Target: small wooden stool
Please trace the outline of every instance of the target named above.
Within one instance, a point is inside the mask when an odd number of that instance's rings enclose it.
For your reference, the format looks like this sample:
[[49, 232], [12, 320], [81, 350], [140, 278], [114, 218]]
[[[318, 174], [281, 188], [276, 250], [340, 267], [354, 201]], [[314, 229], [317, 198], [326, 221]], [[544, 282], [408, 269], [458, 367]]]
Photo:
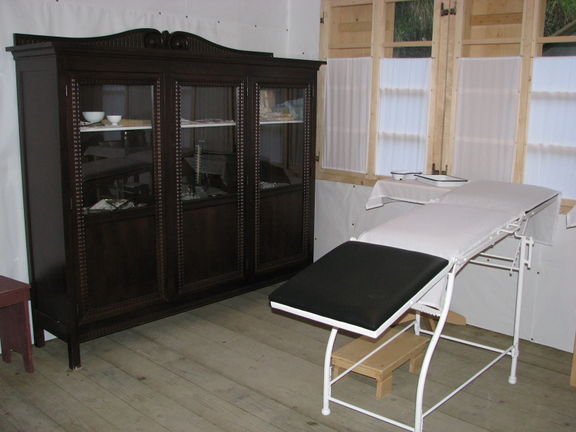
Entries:
[[[376, 397], [380, 399], [392, 390], [392, 372], [409, 360], [411, 373], [417, 373], [420, 369], [423, 360], [424, 350], [430, 338], [415, 335], [408, 330], [353, 370], [353, 372], [376, 379], [377, 384], [376, 391]], [[365, 337], [361, 337], [353, 341], [334, 352], [332, 356], [333, 376], [335, 377], [353, 365], [367, 354], [399, 332], [395, 329], [390, 329], [379, 338], [375, 340]]]
[[32, 373], [34, 370], [32, 359], [32, 347], [30, 330], [28, 301], [30, 297], [30, 285], [5, 277], [0, 276], [0, 334], [2, 353], [2, 361], [10, 363], [12, 350], [22, 354], [26, 371]]

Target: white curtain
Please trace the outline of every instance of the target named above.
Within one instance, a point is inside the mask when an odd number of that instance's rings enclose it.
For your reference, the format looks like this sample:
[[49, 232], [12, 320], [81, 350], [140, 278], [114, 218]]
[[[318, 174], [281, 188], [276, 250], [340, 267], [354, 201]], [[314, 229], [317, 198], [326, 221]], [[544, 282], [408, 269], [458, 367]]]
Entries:
[[576, 199], [576, 57], [540, 57], [534, 59], [528, 130], [528, 138], [525, 169], [524, 182], [552, 188], [561, 191], [564, 197], [570, 199]]
[[498, 58], [460, 58], [459, 63], [459, 79], [455, 123], [454, 161], [452, 171], [454, 175], [472, 180], [512, 181], [519, 95], [521, 61], [520, 57], [500, 57]]
[[322, 163], [323, 168], [363, 173], [367, 173], [367, 163], [370, 111], [371, 80], [372, 64], [371, 58], [339, 58], [327, 60], [326, 86], [325, 135], [323, 150]]
[[381, 60], [380, 67], [380, 88], [378, 116], [378, 140], [376, 152], [376, 175], [390, 175], [391, 170], [413, 170], [424, 171], [426, 160], [428, 117], [430, 88], [431, 58], [386, 58]]

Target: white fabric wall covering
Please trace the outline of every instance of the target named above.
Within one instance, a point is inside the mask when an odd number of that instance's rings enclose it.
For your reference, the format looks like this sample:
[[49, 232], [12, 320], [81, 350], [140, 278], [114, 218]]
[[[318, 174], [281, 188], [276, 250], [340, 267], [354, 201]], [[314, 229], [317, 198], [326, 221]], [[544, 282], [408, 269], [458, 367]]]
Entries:
[[[559, 221], [556, 225], [553, 246], [535, 245], [532, 269], [526, 272], [521, 331], [522, 338], [569, 352], [573, 349], [576, 320], [574, 309], [576, 302], [576, 291], [572, 281], [576, 280], [576, 267], [573, 262], [576, 251], [576, 229], [565, 230], [564, 215], [559, 215]], [[364, 209], [372, 188], [329, 181], [316, 181], [315, 260], [342, 243], [364, 231], [374, 227], [413, 208], [414, 204], [395, 202], [370, 211]], [[506, 271], [476, 266], [468, 266], [457, 276], [452, 310], [466, 316], [469, 324], [501, 333], [511, 334], [513, 319], [516, 273], [511, 276]], [[515, 243], [506, 241], [497, 247], [499, 252], [508, 253], [513, 249]]]
[[564, 198], [576, 199], [576, 57], [540, 57], [534, 59], [532, 85], [530, 97], [530, 107], [525, 172], [524, 182], [548, 187], [562, 191]]
[[[286, 31], [288, 37], [286, 51], [290, 57], [316, 60], [320, 58], [319, 50], [320, 46], [319, 42], [320, 26], [320, 0], [287, 0], [288, 10]], [[266, 3], [265, 7], [270, 11], [270, 0], [264, 0]], [[238, 4], [243, 3], [236, 0], [231, 0]]]
[[424, 170], [426, 161], [427, 137], [431, 66], [431, 58], [386, 58], [381, 60], [380, 67], [380, 89], [378, 115], [378, 140], [376, 152], [376, 175], [390, 175], [391, 170]]
[[[12, 45], [13, 32], [62, 36], [86, 37], [110, 34], [136, 28], [155, 28], [159, 30], [175, 31], [180, 30], [194, 33], [216, 43], [238, 49], [272, 52], [278, 57], [295, 57], [316, 59], [318, 55], [318, 19], [320, 8], [320, 0], [275, 0], [272, 8], [269, 0], [214, 0], [209, 2], [204, 0], [174, 0], [163, 2], [154, 0], [101, 0], [0, 0], [0, 102], [0, 128], [2, 135], [0, 142], [0, 247], [0, 274], [26, 281], [28, 277], [21, 175], [17, 109], [15, 68], [11, 53], [6, 52], [4, 48]], [[313, 21], [315, 25], [311, 29], [304, 27]]]
[[513, 169], [520, 82], [521, 62], [520, 57], [501, 57], [497, 58], [459, 58], [459, 80], [455, 123], [454, 160], [452, 174], [472, 180], [511, 181]]
[[333, 169], [362, 173], [367, 173], [368, 136], [369, 132], [372, 61], [371, 58], [339, 58], [327, 60], [326, 85], [325, 135], [322, 159], [322, 168]]
[[[568, 351], [572, 352], [576, 329], [576, 291], [575, 287], [576, 271], [574, 264], [574, 258], [576, 254], [576, 229], [567, 229], [563, 219], [564, 215], [559, 215], [560, 221], [556, 225], [556, 234], [554, 238], [554, 248], [536, 246], [534, 271], [532, 277], [535, 282], [533, 291], [534, 301], [533, 313], [529, 322], [530, 340]], [[572, 340], [572, 350], [570, 346], [570, 340]]]

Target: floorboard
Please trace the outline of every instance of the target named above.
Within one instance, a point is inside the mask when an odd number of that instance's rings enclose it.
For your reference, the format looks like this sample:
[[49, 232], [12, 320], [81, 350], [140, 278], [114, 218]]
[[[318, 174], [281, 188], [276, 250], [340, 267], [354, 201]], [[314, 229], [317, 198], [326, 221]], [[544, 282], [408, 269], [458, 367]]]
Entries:
[[[266, 298], [274, 287], [268, 287], [86, 343], [81, 346], [83, 367], [75, 371], [67, 370], [67, 346], [59, 340], [48, 341], [43, 349], [34, 348], [35, 374], [24, 373], [20, 356], [16, 353], [11, 364], [0, 363], [0, 432], [36, 431], [59, 432], [132, 432], [394, 432], [400, 429], [339, 406], [332, 406], [331, 416], [321, 415], [322, 363], [329, 329], [271, 311]], [[569, 386], [571, 354], [522, 340], [517, 385], [507, 383], [510, 360], [505, 359], [425, 419], [425, 432], [576, 432], [576, 389]], [[394, 372], [393, 392], [380, 400], [376, 400], [374, 380], [352, 374], [334, 387], [334, 395], [407, 423], [412, 424], [417, 376], [410, 373], [406, 365]], [[425, 405], [430, 406], [484, 365], [494, 354], [441, 340], [432, 363], [426, 388]], [[509, 345], [510, 337], [469, 326], [447, 326], [450, 334], [501, 347]], [[349, 341], [351, 337], [344, 335], [337, 340], [338, 347]]]

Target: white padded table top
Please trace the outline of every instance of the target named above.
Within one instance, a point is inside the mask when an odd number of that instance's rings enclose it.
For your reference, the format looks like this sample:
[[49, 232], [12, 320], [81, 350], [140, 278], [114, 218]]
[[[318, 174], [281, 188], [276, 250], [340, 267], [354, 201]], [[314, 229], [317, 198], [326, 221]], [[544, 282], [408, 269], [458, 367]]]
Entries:
[[528, 212], [543, 203], [557, 196], [558, 192], [548, 188], [536, 186], [503, 182], [487, 181], [475, 181], [463, 185], [440, 197], [439, 203], [450, 204], [463, 205], [510, 212], [514, 215], [520, 215]]
[[[490, 244], [497, 236], [499, 230], [505, 227], [516, 218], [509, 212], [458, 205], [442, 204], [430, 204], [418, 207], [403, 215], [389, 221], [361, 234], [357, 241], [365, 242], [425, 253], [447, 259], [452, 262], [462, 264], [469, 258], [468, 253], [475, 250], [480, 246]], [[421, 304], [437, 310], [443, 302], [445, 279], [439, 282], [420, 300]]]
[[457, 260], [468, 252], [481, 244], [489, 242], [490, 237], [495, 235], [499, 229], [506, 227], [515, 217], [509, 212], [460, 205], [440, 204], [428, 204], [415, 209], [361, 234], [357, 240], [425, 253], [437, 256], [453, 261]]
[[[523, 215], [530, 216], [525, 230], [526, 234], [532, 236], [536, 242], [547, 245], [552, 245], [560, 206], [560, 192], [547, 188], [538, 186], [503, 182], [487, 181], [475, 181], [466, 184], [441, 197], [439, 202], [446, 204], [452, 204], [465, 205], [509, 212], [519, 217]], [[549, 202], [535, 214], [531, 214], [532, 210], [546, 202]]]
[[[424, 253], [444, 258], [461, 265], [482, 249], [498, 241], [500, 231], [514, 222], [518, 222], [534, 209], [544, 203], [554, 202], [529, 220], [534, 224], [527, 227], [531, 234], [545, 242], [553, 233], [559, 202], [559, 193], [553, 190], [535, 186], [486, 181], [479, 181], [465, 184], [439, 197], [439, 203], [432, 203], [418, 207], [400, 216], [361, 234], [357, 240], [361, 241]], [[436, 308], [442, 303], [444, 282], [440, 281], [419, 303]], [[540, 219], [537, 225], [533, 223], [536, 218]]]

